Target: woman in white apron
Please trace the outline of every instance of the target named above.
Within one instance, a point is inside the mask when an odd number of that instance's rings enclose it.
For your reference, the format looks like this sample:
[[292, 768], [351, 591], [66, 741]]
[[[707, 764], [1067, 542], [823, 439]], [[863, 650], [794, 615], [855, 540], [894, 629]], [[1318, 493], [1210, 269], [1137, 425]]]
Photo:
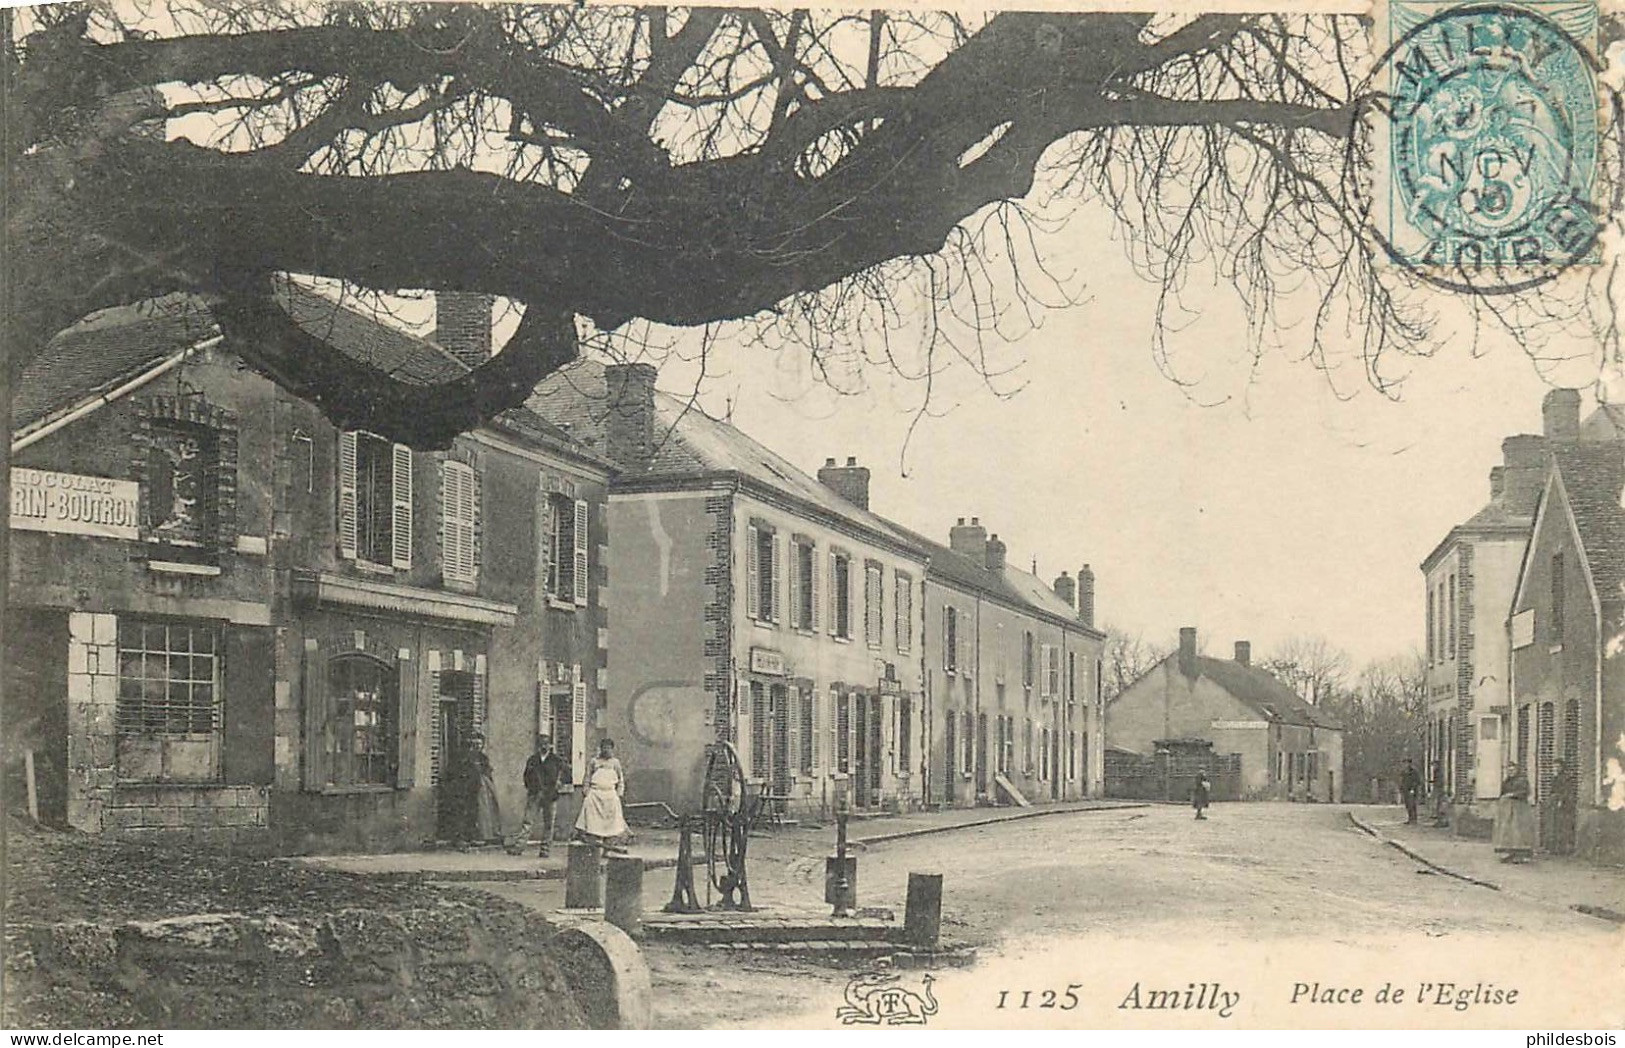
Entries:
[[602, 847], [606, 847], [628, 834], [622, 807], [625, 786], [624, 772], [620, 761], [614, 755], [614, 745], [611, 739], [606, 738], [601, 741], [598, 755], [589, 763], [585, 793], [575, 827], [581, 836]]

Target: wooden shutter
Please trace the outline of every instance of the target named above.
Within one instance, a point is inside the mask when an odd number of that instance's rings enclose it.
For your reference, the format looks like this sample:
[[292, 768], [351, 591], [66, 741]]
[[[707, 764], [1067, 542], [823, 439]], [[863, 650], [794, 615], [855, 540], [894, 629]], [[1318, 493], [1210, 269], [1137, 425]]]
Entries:
[[446, 578], [472, 583], [476, 578], [474, 539], [478, 484], [474, 470], [462, 463], [448, 461], [442, 464], [441, 505], [443, 543], [442, 554], [442, 571]]
[[815, 546], [809, 543], [808, 554], [810, 566], [809, 578], [810, 592], [808, 599], [811, 616], [807, 627], [815, 632], [819, 629], [822, 616], [820, 559]]
[[797, 628], [805, 628], [810, 624], [801, 619], [802, 597], [802, 580], [800, 574], [801, 553], [802, 545], [798, 542], [789, 547], [795, 552], [789, 557], [788, 576], [790, 626]]
[[357, 435], [354, 431], [339, 432], [338, 443], [338, 480], [337, 523], [338, 541], [341, 557], [354, 560], [357, 554]]
[[752, 619], [760, 619], [760, 594], [759, 533], [756, 526], [750, 524], [747, 528], [746, 575], [746, 608], [747, 616]]
[[784, 554], [784, 537], [778, 533], [773, 533], [770, 538], [771, 557], [770, 570], [770, 587], [771, 607], [767, 609], [770, 620], [776, 623], [783, 623], [782, 595], [784, 588], [783, 576]]
[[415, 760], [417, 747], [418, 725], [417, 679], [409, 649], [400, 649], [397, 660], [398, 682], [397, 701], [397, 744], [396, 789], [411, 789], [415, 781]]
[[587, 760], [586, 729], [587, 688], [582, 676], [581, 666], [577, 664], [572, 667], [571, 716], [572, 723], [571, 740], [571, 756], [572, 782], [582, 785], [585, 781]]
[[953, 669], [956, 653], [953, 646], [954, 639], [950, 627], [951, 608], [945, 604], [942, 610], [942, 630], [943, 668], [948, 671]]
[[304, 785], [307, 790], [319, 791], [328, 785], [330, 774], [329, 754], [330, 750], [327, 738], [329, 697], [327, 693], [325, 660], [314, 637], [304, 641], [304, 658], [302, 670], [302, 694], [304, 733]]
[[800, 752], [800, 703], [804, 701], [798, 688], [788, 687], [784, 690], [785, 707], [779, 714], [785, 718], [786, 730], [786, 752], [785, 756], [787, 777], [793, 777], [801, 769]]
[[970, 674], [973, 670], [971, 651], [972, 638], [970, 632], [970, 616], [959, 616], [959, 620], [956, 624], [956, 630], [958, 649], [958, 669], [963, 674]]
[[549, 581], [554, 575], [554, 559], [557, 554], [555, 539], [556, 534], [554, 515], [556, 511], [552, 496], [543, 487], [538, 492], [537, 499], [538, 591], [543, 597], [537, 601], [539, 606], [546, 606], [546, 597], [554, 595]]
[[1040, 695], [1047, 698], [1050, 694], [1050, 682], [1049, 667], [1051, 646], [1047, 644], [1041, 644], [1039, 650], [1040, 655], [1038, 668], [1040, 689]]
[[392, 531], [391, 566], [400, 569], [410, 568], [412, 560], [413, 536], [412, 532], [413, 486], [413, 466], [411, 449], [402, 444], [394, 444], [392, 460]]
[[573, 573], [574, 593], [574, 603], [578, 606], [587, 606], [588, 600], [590, 531], [588, 505], [585, 500], [575, 499], [574, 505]]

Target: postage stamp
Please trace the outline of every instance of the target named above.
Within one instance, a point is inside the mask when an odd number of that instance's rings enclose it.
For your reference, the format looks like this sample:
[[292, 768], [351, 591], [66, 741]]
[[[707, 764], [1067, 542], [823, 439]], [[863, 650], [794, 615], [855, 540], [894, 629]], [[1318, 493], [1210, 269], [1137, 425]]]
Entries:
[[1396, 262], [1431, 274], [1432, 280], [1480, 291], [1515, 291], [1549, 279], [1566, 266], [1595, 261], [1603, 217], [1597, 201], [1601, 110], [1595, 53], [1597, 8], [1575, 3], [1485, 4], [1416, 3], [1403, 0], [1388, 6], [1389, 47], [1380, 72], [1387, 77], [1389, 130], [1386, 250]]

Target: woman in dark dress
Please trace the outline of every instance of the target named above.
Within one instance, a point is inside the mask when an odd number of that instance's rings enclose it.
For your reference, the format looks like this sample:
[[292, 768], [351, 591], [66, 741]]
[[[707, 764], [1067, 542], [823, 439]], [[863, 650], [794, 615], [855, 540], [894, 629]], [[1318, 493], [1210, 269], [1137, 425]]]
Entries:
[[1205, 821], [1206, 817], [1204, 813], [1210, 802], [1211, 784], [1205, 773], [1199, 773], [1192, 790], [1192, 804], [1195, 811], [1195, 819]]

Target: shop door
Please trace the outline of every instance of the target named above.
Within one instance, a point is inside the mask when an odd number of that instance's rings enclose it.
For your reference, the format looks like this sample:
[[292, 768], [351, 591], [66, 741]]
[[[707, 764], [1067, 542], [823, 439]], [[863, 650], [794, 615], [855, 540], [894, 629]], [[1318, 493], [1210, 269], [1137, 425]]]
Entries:
[[956, 781], [958, 777], [956, 763], [956, 731], [957, 713], [949, 712], [945, 719], [944, 801], [952, 804], [956, 797]]
[[986, 795], [989, 786], [987, 757], [988, 739], [988, 727], [987, 714], [977, 714], [976, 723], [976, 739], [975, 770], [978, 795]]

